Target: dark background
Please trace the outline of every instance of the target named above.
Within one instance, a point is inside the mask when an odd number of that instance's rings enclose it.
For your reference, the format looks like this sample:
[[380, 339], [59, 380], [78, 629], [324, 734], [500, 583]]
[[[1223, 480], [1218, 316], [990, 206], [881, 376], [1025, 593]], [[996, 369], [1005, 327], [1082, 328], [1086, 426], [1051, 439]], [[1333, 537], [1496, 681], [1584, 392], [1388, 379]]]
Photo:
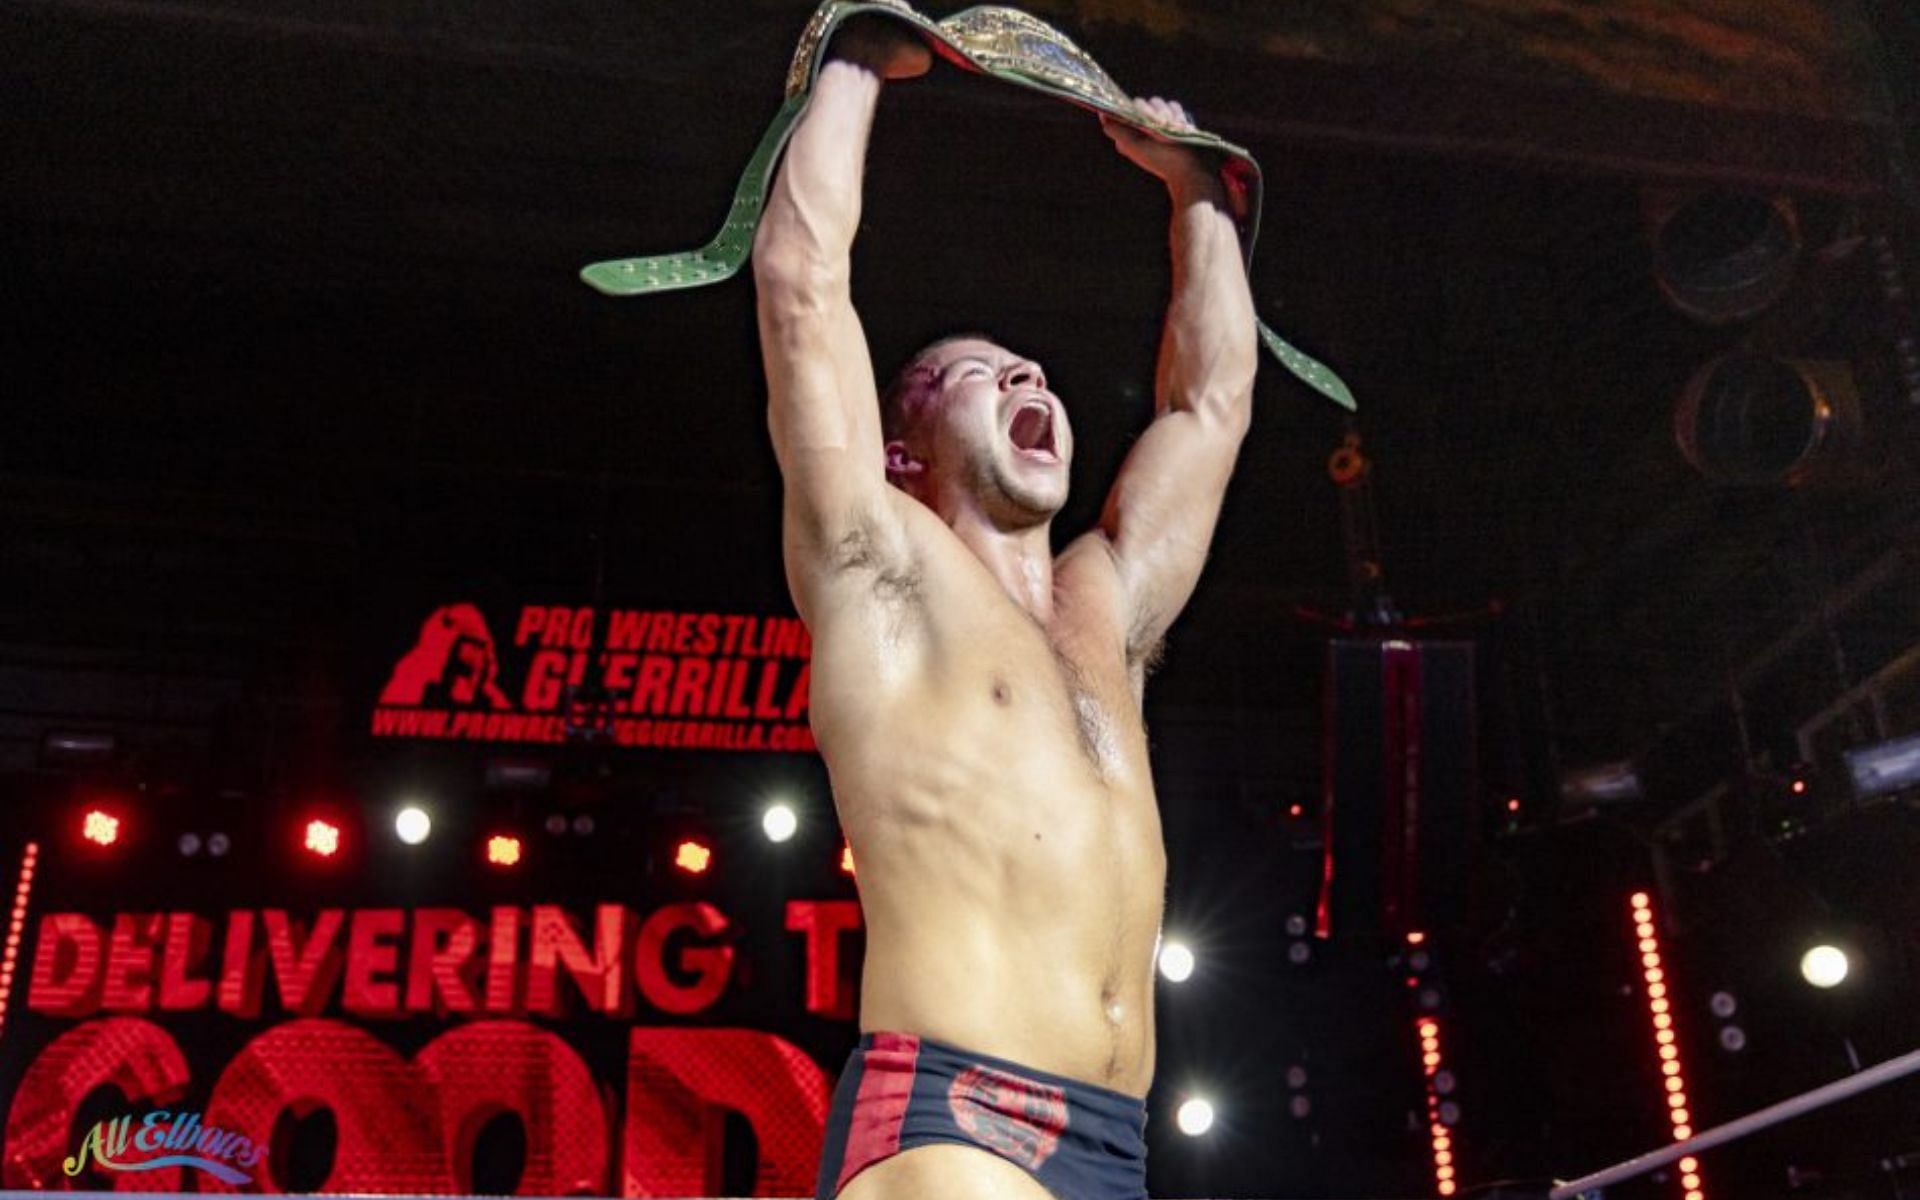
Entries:
[[[1578, 1173], [1662, 1140], [1635, 981], [1622, 897], [1657, 881], [1695, 1034], [1696, 1128], [1733, 1116], [1918, 1042], [1912, 805], [1853, 805], [1836, 773], [1839, 749], [1879, 736], [1857, 713], [1825, 738], [1808, 797], [1783, 792], [1797, 726], [1916, 643], [1914, 420], [1895, 347], [1912, 318], [1887, 299], [1886, 262], [1916, 280], [1914, 20], [1890, 4], [1834, 6], [1811, 33], [1786, 5], [1600, 8], [1592, 21], [1512, 0], [1436, 15], [1409, 4], [1246, 7], [1042, 5], [1128, 87], [1178, 96], [1266, 168], [1266, 215], [1252, 274], [1261, 315], [1339, 371], [1359, 396], [1387, 581], [1400, 608], [1482, 648], [1472, 896], [1443, 953], [1462, 1058], [1462, 1180]], [[0, 761], [11, 836], [62, 829], [91, 788], [139, 796], [153, 856], [128, 889], [168, 905], [206, 868], [164, 853], [191, 820], [267, 840], [319, 790], [383, 813], [400, 786], [429, 787], [449, 812], [515, 808], [479, 787], [480, 755], [370, 745], [359, 735], [384, 673], [433, 606], [468, 599], [495, 613], [538, 602], [749, 612], [788, 610], [748, 283], [616, 303], [577, 283], [584, 262], [702, 242], [766, 121], [804, 5], [421, 5], [48, 2], [0, 11], [0, 351]], [[1202, 943], [1197, 979], [1165, 997], [1152, 1144], [1156, 1195], [1416, 1195], [1428, 1184], [1409, 1024], [1378, 943], [1335, 939], [1304, 969], [1287, 965], [1285, 917], [1308, 910], [1320, 860], [1315, 828], [1287, 814], [1319, 797], [1324, 643], [1352, 602], [1336, 492], [1323, 467], [1349, 422], [1269, 363], [1210, 567], [1147, 698], [1172, 869], [1168, 919]], [[855, 290], [882, 371], [935, 333], [982, 328], [1044, 362], [1082, 444], [1063, 537], [1086, 527], [1130, 438], [1145, 420], [1165, 277], [1163, 200], [1078, 111], [947, 71], [889, 94], [876, 130]], [[1685, 464], [1671, 434], [1675, 398], [1700, 363], [1734, 348], [1850, 364], [1863, 412], [1861, 443], [1799, 487], [1713, 485]], [[529, 899], [563, 876], [624, 880], [624, 846], [685, 811], [741, 827], [771, 786], [830, 810], [816, 761], [574, 750], [554, 755], [555, 791], [513, 811], [596, 811], [608, 838], [555, 875], [526, 875]], [[1661, 298], [1642, 209], [1651, 189], [1715, 187], [1792, 199], [1807, 248], [1790, 292], [1758, 318], [1711, 328]], [[1913, 1085], [1706, 1158], [1710, 1190], [1785, 1196], [1789, 1164], [1825, 1173], [1807, 1195], [1895, 1195], [1881, 1160], [1920, 1149]], [[1868, 948], [1851, 995], [1813, 996], [1793, 975], [1802, 939], [1831, 926]], [[1596, 813], [1560, 797], [1563, 771], [1620, 759], [1639, 763], [1647, 798]], [[41, 737], [61, 728], [112, 728], [117, 760], [80, 773], [48, 765]], [[1704, 997], [1732, 986], [1751, 1014], [1749, 1050], [1716, 1058]], [[1207, 1083], [1223, 1112], [1208, 1140], [1174, 1135], [1171, 1106], [1189, 1078]], [[1284, 1067], [1311, 1058], [1314, 1117], [1287, 1117]], [[1895, 679], [1884, 698], [1887, 733], [1916, 729], [1914, 688]], [[230, 886], [299, 892], [298, 879], [251, 878]]]

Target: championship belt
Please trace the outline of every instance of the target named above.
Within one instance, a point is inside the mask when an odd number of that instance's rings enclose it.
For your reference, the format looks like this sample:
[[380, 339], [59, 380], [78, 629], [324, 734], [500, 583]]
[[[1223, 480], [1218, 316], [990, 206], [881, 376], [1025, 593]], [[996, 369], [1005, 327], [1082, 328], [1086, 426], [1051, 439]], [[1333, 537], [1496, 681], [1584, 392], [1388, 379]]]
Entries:
[[[787, 76], [785, 100], [744, 169], [723, 227], [707, 244], [696, 250], [594, 263], [581, 272], [586, 283], [609, 295], [622, 296], [702, 286], [732, 277], [748, 259], [778, 158], [807, 102], [831, 36], [844, 20], [860, 14], [883, 15], [909, 25], [943, 58], [960, 68], [1024, 87], [1107, 115], [1160, 140], [1185, 145], [1216, 156], [1249, 263], [1259, 224], [1262, 185], [1260, 168], [1247, 150], [1207, 132], [1165, 127], [1134, 108], [1129, 98], [1091, 57], [1053, 27], [1019, 10], [997, 6], [976, 6], [936, 22], [898, 0], [824, 0], [813, 14], [801, 38]], [[1348, 388], [1333, 372], [1256, 321], [1260, 342], [1300, 381], [1349, 411], [1357, 406]]]

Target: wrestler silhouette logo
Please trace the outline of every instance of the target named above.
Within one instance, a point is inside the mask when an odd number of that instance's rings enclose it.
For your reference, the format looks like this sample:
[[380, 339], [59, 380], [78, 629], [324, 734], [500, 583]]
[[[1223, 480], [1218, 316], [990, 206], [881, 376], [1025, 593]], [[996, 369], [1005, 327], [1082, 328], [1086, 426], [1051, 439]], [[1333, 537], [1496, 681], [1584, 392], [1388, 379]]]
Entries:
[[990, 1068], [974, 1066], [958, 1075], [949, 1088], [949, 1104], [957, 1125], [977, 1141], [1031, 1171], [1036, 1171], [1058, 1148], [1059, 1136], [1067, 1128], [1068, 1114], [1064, 1090]]
[[416, 645], [397, 664], [379, 699], [382, 705], [453, 707], [474, 707], [483, 703], [495, 709], [511, 708], [511, 702], [497, 685], [498, 664], [494, 641], [479, 609], [464, 603], [440, 607], [424, 622]]

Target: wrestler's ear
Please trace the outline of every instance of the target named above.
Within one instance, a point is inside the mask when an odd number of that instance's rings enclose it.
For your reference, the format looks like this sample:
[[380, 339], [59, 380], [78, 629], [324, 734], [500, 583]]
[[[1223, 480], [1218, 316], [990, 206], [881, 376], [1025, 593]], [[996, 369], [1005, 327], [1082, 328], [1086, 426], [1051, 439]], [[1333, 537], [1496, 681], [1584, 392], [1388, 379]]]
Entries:
[[923, 460], [915, 456], [904, 441], [895, 440], [885, 443], [885, 469], [889, 477], [898, 479], [904, 482], [924, 472], [927, 466]]

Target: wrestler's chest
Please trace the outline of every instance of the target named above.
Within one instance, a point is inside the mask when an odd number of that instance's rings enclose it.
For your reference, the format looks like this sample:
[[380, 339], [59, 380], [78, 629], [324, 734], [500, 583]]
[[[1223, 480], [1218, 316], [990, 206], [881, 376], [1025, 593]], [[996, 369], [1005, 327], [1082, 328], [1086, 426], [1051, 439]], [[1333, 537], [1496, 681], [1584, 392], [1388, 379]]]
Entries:
[[1095, 773], [1104, 784], [1124, 786], [1145, 768], [1145, 731], [1117, 639], [1103, 631], [1040, 626], [1022, 614], [1012, 619], [982, 621], [963, 641], [944, 688], [974, 711], [981, 723], [994, 729], [993, 741], [1004, 748], [1017, 745], [1030, 755], [1055, 750]]

